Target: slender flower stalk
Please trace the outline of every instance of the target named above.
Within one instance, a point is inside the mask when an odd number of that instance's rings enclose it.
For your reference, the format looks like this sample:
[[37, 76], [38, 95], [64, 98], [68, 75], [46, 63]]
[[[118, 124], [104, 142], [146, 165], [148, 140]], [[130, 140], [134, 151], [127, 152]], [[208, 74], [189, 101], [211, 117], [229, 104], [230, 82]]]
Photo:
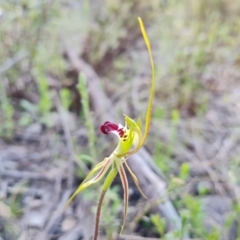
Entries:
[[142, 126], [140, 118], [136, 121], [129, 117], [125, 115], [125, 125], [117, 124], [106, 121], [100, 128], [103, 134], [107, 134], [111, 133], [115, 134], [118, 138], [118, 144], [116, 148], [109, 157], [105, 158], [102, 162], [98, 163], [87, 176], [81, 184], [69, 199], [66, 205], [66, 208], [70, 203], [74, 197], [89, 186], [98, 182], [106, 175], [99, 201], [97, 209], [95, 227], [94, 236], [94, 240], [97, 240], [98, 236], [99, 223], [101, 208], [105, 194], [109, 188], [118, 173], [119, 173], [121, 180], [124, 192], [124, 211], [123, 222], [121, 230], [122, 233], [124, 227], [127, 214], [128, 204], [128, 181], [125, 169], [129, 172], [142, 195], [146, 198], [146, 197], [140, 188], [138, 180], [136, 176], [132, 171], [127, 163], [127, 159], [132, 155], [138, 151], [144, 144], [147, 138], [150, 126], [155, 85], [154, 72], [154, 65], [150, 43], [143, 24], [141, 18], [138, 18], [139, 23], [142, 34], [149, 54], [152, 75], [151, 80], [151, 87], [148, 106], [146, 114], [145, 123], [145, 129], [142, 135]]

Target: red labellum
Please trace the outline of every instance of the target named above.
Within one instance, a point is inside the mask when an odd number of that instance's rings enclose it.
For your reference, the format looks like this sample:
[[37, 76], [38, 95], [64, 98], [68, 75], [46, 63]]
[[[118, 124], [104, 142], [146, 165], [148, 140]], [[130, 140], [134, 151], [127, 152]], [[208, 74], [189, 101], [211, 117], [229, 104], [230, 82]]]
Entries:
[[113, 123], [111, 123], [108, 121], [107, 121], [101, 126], [100, 130], [101, 128], [101, 130], [104, 134], [108, 134], [110, 132], [116, 130], [114, 131], [118, 131], [118, 125]]
[[119, 125], [112, 123], [108, 121], [106, 121], [100, 128], [102, 132], [102, 133], [107, 134], [110, 132], [114, 131], [118, 132], [119, 136], [122, 138], [124, 136], [125, 132], [123, 128], [124, 127], [119, 127]]

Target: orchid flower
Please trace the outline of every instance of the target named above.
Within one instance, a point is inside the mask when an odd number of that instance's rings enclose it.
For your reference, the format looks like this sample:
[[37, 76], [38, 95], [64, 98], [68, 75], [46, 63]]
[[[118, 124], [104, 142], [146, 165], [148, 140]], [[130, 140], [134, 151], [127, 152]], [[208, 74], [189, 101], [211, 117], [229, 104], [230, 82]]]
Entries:
[[140, 188], [138, 180], [136, 176], [132, 171], [127, 163], [127, 159], [132, 155], [138, 151], [144, 144], [147, 138], [150, 126], [151, 118], [152, 107], [154, 95], [155, 82], [154, 77], [154, 66], [150, 44], [141, 18], [138, 18], [139, 23], [142, 34], [149, 54], [152, 73], [151, 84], [151, 88], [149, 101], [146, 115], [145, 124], [145, 130], [142, 134], [142, 125], [140, 119], [136, 121], [133, 119], [125, 115], [125, 125], [118, 124], [112, 123], [108, 121], [103, 124], [100, 128], [103, 134], [115, 134], [118, 139], [118, 144], [116, 148], [109, 157], [105, 158], [102, 162], [98, 163], [87, 176], [70, 198], [66, 205], [67, 207], [74, 197], [89, 186], [98, 182], [107, 174], [103, 187], [101, 196], [99, 202], [96, 216], [96, 220], [94, 240], [96, 240], [98, 236], [98, 232], [99, 222], [101, 207], [105, 193], [109, 188], [112, 182], [119, 172], [124, 192], [124, 215], [122, 227], [122, 231], [124, 226], [127, 213], [128, 205], [128, 181], [125, 169], [127, 169], [134, 181], [139, 190], [144, 197], [146, 197]]

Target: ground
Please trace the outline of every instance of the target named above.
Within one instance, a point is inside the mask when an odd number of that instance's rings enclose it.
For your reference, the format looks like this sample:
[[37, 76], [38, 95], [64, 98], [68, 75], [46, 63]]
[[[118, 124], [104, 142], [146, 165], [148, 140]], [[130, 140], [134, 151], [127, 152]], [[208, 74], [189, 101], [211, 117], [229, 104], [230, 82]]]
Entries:
[[65, 240], [92, 239], [95, 214], [101, 183], [84, 190], [64, 211], [66, 201], [95, 164], [111, 153], [117, 143], [117, 139], [101, 134], [99, 127], [106, 120], [124, 124], [124, 114], [144, 120], [150, 89], [150, 68], [148, 56], [137, 22], [139, 16], [143, 19], [152, 46], [156, 72], [156, 86], [151, 127], [147, 141], [143, 149], [129, 160], [129, 164], [139, 179], [140, 185], [148, 199], [142, 198], [130, 176], [129, 207], [127, 221], [123, 234], [119, 235], [123, 217], [123, 190], [118, 176], [105, 198], [102, 210], [100, 233], [100, 239], [136, 240], [145, 239], [221, 239], [234, 240], [239, 238], [239, 172], [240, 72], [239, 25], [240, 2], [234, 0], [197, 1], [192, 0], [176, 1], [123, 1], [105, 1], [101, 4], [96, 1], [56, 1], [52, 0], [40, 1], [4, 1], [0, 6], [0, 137], [0, 240], [51, 239]]

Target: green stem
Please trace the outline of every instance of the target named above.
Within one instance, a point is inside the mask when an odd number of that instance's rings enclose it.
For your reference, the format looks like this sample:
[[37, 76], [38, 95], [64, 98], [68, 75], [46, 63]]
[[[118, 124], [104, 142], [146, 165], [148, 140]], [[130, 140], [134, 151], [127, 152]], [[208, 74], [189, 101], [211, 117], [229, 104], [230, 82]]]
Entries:
[[95, 223], [94, 235], [94, 239], [92, 240], [97, 240], [98, 238], [99, 227], [101, 211], [103, 200], [105, 195], [107, 191], [111, 185], [112, 182], [116, 176], [118, 172], [117, 168], [115, 166], [110, 172], [107, 177], [104, 183], [103, 187], [99, 200], [97, 208]]

